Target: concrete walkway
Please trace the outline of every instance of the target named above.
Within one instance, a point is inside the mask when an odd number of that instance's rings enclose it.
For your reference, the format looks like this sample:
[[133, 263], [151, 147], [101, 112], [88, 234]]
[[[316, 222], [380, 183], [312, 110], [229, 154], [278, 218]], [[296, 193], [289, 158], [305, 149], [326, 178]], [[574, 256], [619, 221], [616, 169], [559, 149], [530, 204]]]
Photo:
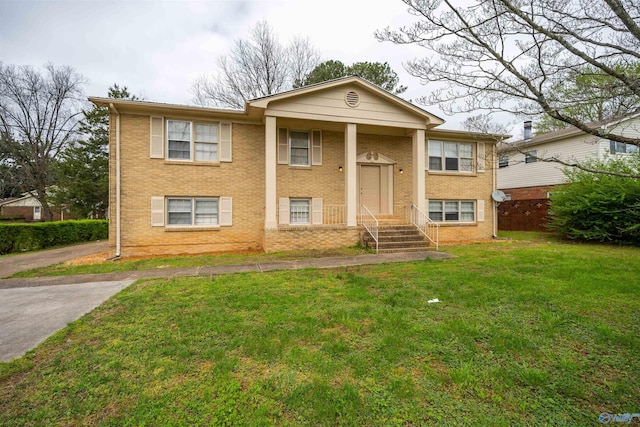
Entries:
[[199, 276], [216, 275], [243, 272], [264, 272], [280, 270], [292, 270], [308, 268], [331, 268], [423, 260], [427, 258], [438, 259], [452, 258], [453, 256], [445, 253], [432, 251], [400, 253], [338, 257], [317, 258], [289, 261], [281, 261], [213, 266], [204, 266], [167, 269], [160, 269], [67, 276], [59, 276], [32, 278], [17, 278], [0, 280], [0, 289], [60, 285], [67, 285], [84, 283], [110, 281], [133, 280], [148, 278], [164, 278], [184, 276]]
[[[89, 312], [138, 279], [217, 275], [242, 272], [262, 272], [311, 268], [332, 268], [423, 260], [427, 258], [442, 259], [454, 257], [442, 252], [427, 251], [421, 252], [336, 257], [216, 266], [205, 266], [169, 269], [159, 269], [98, 274], [49, 277], [0, 279], [0, 361], [8, 361], [23, 354], [72, 321]], [[78, 257], [106, 250], [106, 242], [82, 245], [35, 253], [0, 258], [0, 276], [4, 277], [17, 271], [53, 264]]]

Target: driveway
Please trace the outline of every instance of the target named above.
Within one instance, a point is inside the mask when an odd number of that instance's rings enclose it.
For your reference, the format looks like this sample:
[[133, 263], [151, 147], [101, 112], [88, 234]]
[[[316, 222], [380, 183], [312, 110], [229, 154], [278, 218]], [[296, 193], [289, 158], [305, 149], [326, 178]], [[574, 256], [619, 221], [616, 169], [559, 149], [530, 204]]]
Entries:
[[[6, 362], [22, 355], [68, 324], [94, 309], [116, 293], [130, 285], [135, 280], [97, 281], [90, 283], [68, 284], [64, 282], [53, 285], [46, 285], [34, 287], [23, 285], [8, 287], [2, 286], [11, 280], [0, 280], [0, 361]], [[109, 244], [105, 241], [88, 243], [37, 252], [4, 256], [0, 257], [0, 278], [9, 276], [17, 272], [58, 263], [80, 257], [106, 251]]]
[[80, 257], [97, 253], [103, 252], [108, 250], [108, 241], [99, 241], [69, 246], [61, 248], [45, 250], [41, 251], [23, 254], [13, 254], [0, 256], [0, 278], [4, 278], [12, 275], [18, 272], [35, 268], [43, 267]]
[[78, 284], [0, 289], [0, 361], [6, 362], [23, 355], [27, 351], [36, 346], [57, 331], [100, 305], [113, 295], [130, 285], [134, 280], [110, 282], [98, 282]]

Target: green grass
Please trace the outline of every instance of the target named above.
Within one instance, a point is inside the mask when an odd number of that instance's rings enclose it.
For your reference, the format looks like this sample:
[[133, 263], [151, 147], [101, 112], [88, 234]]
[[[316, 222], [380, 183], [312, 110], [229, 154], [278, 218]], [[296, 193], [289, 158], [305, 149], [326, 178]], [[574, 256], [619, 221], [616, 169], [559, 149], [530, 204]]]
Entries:
[[[498, 236], [501, 238], [516, 240], [521, 240], [537, 242], [562, 242], [563, 240], [557, 233], [547, 232], [516, 231], [499, 231]], [[566, 240], [563, 242], [567, 242]]]
[[151, 257], [144, 259], [135, 259], [131, 260], [123, 259], [115, 261], [109, 260], [94, 264], [78, 265], [69, 265], [61, 263], [50, 266], [15, 273], [12, 277], [30, 278], [35, 277], [85, 274], [95, 274], [116, 272], [189, 267], [255, 263], [261, 263], [273, 261], [297, 260], [322, 257], [354, 256], [375, 253], [361, 246], [353, 246], [333, 249], [300, 250], [274, 253], [235, 254], [163, 257]]
[[[0, 425], [357, 425], [582, 425], [598, 425], [599, 413], [640, 413], [640, 249], [513, 240], [447, 248], [459, 258], [328, 270], [307, 270], [144, 281], [134, 284], [91, 313], [62, 330], [25, 357], [0, 365]], [[431, 298], [440, 298], [441, 303], [427, 304]]]

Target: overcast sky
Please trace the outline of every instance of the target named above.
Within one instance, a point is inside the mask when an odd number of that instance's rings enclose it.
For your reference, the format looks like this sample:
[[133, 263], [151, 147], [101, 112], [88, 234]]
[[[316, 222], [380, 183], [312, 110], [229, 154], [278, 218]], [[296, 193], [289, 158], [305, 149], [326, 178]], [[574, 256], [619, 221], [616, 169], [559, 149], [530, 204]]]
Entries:
[[[404, 71], [402, 63], [425, 54], [424, 50], [416, 46], [402, 46], [378, 42], [373, 35], [375, 30], [409, 23], [413, 20], [402, 0], [208, 0], [198, 1], [176, 0], [0, 0], [0, 60], [6, 64], [40, 66], [49, 61], [57, 65], [70, 65], [89, 80], [85, 90], [87, 96], [106, 96], [108, 87], [115, 83], [128, 86], [130, 92], [143, 96], [146, 100], [182, 104], [194, 104], [190, 88], [196, 77], [215, 71], [217, 58], [227, 53], [234, 40], [247, 37], [249, 29], [262, 19], [266, 19], [283, 44], [297, 35], [307, 36], [320, 53], [323, 60], [336, 59], [348, 64], [361, 61], [386, 62], [399, 74], [401, 83], [409, 88], [402, 96], [412, 100], [429, 92], [429, 88]], [[466, 116], [447, 116], [436, 107], [422, 107], [445, 119], [447, 128], [458, 129]]]

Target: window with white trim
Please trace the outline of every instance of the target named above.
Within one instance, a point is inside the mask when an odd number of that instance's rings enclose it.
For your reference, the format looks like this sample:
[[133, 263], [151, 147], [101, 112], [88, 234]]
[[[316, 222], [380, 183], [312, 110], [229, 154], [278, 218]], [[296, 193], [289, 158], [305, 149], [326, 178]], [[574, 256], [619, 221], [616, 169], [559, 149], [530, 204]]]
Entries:
[[218, 161], [218, 126], [210, 124], [195, 124], [195, 144], [196, 160], [213, 161]]
[[429, 200], [429, 217], [432, 221], [449, 223], [448, 222], [475, 222], [475, 201], [465, 200]]
[[289, 133], [290, 148], [289, 146], [290, 165], [295, 166], [310, 166], [310, 139], [308, 131], [291, 130]]
[[277, 160], [278, 164], [287, 164], [291, 166], [301, 166], [305, 167], [322, 165], [322, 132], [319, 130], [300, 130], [284, 128], [278, 128], [277, 155]]
[[428, 165], [429, 170], [434, 171], [465, 172], [473, 172], [473, 143], [464, 143], [429, 140], [427, 145]]
[[191, 157], [190, 151], [191, 141], [191, 122], [168, 120], [167, 123], [167, 151], [169, 159], [189, 160]]
[[537, 162], [537, 150], [530, 150], [525, 152], [525, 163], [533, 163]]
[[311, 199], [298, 199], [292, 198], [289, 200], [290, 220], [290, 224], [310, 224], [311, 222], [310, 217]]
[[219, 224], [218, 216], [219, 212], [219, 198], [211, 198], [185, 197], [167, 198], [167, 226], [215, 226]]
[[499, 158], [499, 168], [504, 168], [509, 166], [509, 156], [507, 155], [500, 155]]
[[219, 138], [219, 123], [196, 123], [188, 121], [167, 120], [167, 159], [174, 160], [182, 160], [211, 161], [215, 162], [219, 160], [218, 152]]

